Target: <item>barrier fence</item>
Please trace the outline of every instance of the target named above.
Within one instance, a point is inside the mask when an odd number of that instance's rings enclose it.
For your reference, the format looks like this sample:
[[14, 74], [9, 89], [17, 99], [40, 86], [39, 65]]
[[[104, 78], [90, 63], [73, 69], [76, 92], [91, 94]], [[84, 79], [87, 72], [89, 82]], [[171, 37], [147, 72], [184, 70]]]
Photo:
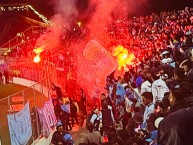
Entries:
[[[2, 51], [5, 58], [4, 58], [6, 63], [0, 64], [0, 72], [4, 72], [4, 70], [8, 70], [9, 76], [8, 80], [12, 83], [22, 84], [21, 85], [25, 84], [27, 87], [18, 92], [3, 99], [0, 99], [0, 105], [1, 109], [0, 114], [0, 141], [3, 145], [7, 145], [11, 144], [9, 128], [10, 130], [7, 115], [15, 114], [17, 112], [21, 112], [25, 106], [28, 101], [29, 101], [30, 114], [31, 118], [32, 134], [27, 144], [31, 144], [35, 140], [40, 137], [44, 135], [45, 136], [49, 133], [49, 129], [42, 125], [42, 119], [37, 112], [37, 108], [43, 108], [41, 107], [47, 108], [43, 105], [48, 104], [48, 102], [52, 93], [51, 87], [51, 83], [58, 84], [57, 77], [58, 76], [66, 78], [65, 81], [67, 81], [66, 77], [71, 68], [68, 62], [71, 61], [71, 55], [63, 61], [62, 62], [58, 61], [57, 55], [52, 55], [56, 53], [51, 51], [49, 57], [45, 57], [46, 60], [39, 63], [32, 63], [33, 57], [30, 52], [34, 49], [35, 43], [39, 36], [45, 32], [46, 27], [42, 27], [36, 26], [38, 27], [32, 27], [21, 33], [20, 33], [14, 38], [0, 47], [0, 50], [3, 49]], [[54, 64], [61, 64], [62, 71], [56, 70], [56, 66], [49, 62], [54, 62]], [[40, 114], [41, 110], [38, 109]], [[64, 67], [64, 63], [67, 67]], [[16, 114], [13, 118], [16, 118]], [[44, 59], [42, 55], [42, 60]]]
[[6, 43], [3, 44], [3, 46], [2, 44], [0, 48], [11, 48], [16, 46], [20, 43], [25, 43], [25, 42], [28, 38], [26, 37], [34, 36], [32, 37], [36, 37], [40, 34], [38, 33], [44, 33], [42, 32], [46, 30], [46, 27], [40, 26], [33, 26], [31, 27], [26, 30], [22, 32], [17, 34], [17, 36], [16, 36], [10, 40]]
[[[37, 108], [41, 108], [44, 106], [45, 102], [49, 101], [51, 97], [52, 91], [51, 83], [57, 83], [57, 78], [56, 69], [54, 65], [48, 62], [43, 62], [38, 64], [22, 63], [18, 63], [8, 66], [10, 72], [13, 72], [10, 76], [9, 80], [14, 83], [22, 84], [29, 87], [24, 88], [23, 90], [9, 96], [0, 100], [1, 111], [0, 112], [0, 144], [4, 144], [7, 145], [11, 144], [9, 129], [9, 126], [7, 116], [15, 113], [21, 110], [29, 100], [30, 115], [31, 117], [32, 134], [27, 144], [30, 144], [35, 140], [41, 136], [43, 131], [41, 123], [38, 115]], [[13, 89], [15, 89], [14, 86]], [[18, 73], [13, 73], [16, 72]]]

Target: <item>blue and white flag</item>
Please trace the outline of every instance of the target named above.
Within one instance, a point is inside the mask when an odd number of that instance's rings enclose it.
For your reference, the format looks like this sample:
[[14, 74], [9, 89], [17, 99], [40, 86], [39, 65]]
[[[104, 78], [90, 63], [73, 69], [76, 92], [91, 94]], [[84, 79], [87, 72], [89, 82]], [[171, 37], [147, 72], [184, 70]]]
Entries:
[[37, 108], [38, 113], [41, 125], [42, 129], [41, 127], [41, 132], [43, 136], [47, 138], [48, 137], [53, 126], [55, 126], [57, 122], [56, 117], [54, 112], [54, 108], [51, 100], [50, 100], [46, 102], [45, 102], [44, 106], [41, 108]]
[[32, 135], [32, 130], [31, 121], [29, 105], [29, 100], [25, 105], [23, 109], [17, 113], [13, 114], [11, 114], [7, 115], [9, 128], [11, 143], [11, 145], [26, 145]]

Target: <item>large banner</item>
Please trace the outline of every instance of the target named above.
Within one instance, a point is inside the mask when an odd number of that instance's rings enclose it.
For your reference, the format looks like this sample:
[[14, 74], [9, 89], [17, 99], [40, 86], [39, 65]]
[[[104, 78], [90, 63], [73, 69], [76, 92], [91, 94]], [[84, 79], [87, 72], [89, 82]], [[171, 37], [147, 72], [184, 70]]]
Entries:
[[50, 133], [51, 129], [51, 128], [55, 126], [57, 122], [56, 117], [54, 112], [54, 108], [51, 100], [50, 100], [44, 104], [43, 108], [37, 108], [38, 113], [41, 125], [41, 130], [42, 134], [44, 137], [48, 137]]
[[29, 100], [25, 105], [23, 109], [17, 113], [13, 114], [7, 115], [9, 128], [11, 143], [11, 145], [26, 145], [32, 135], [31, 119], [29, 105]]
[[79, 64], [77, 68], [77, 73], [80, 75], [77, 75], [77, 80], [83, 90], [92, 98], [98, 98], [100, 97], [100, 93], [105, 92], [107, 91], [104, 89], [106, 85], [106, 77], [110, 74], [117, 69], [118, 65], [116, 61], [113, 57], [100, 43], [95, 40], [92, 40], [88, 42], [82, 53], [83, 53], [83, 55], [81, 59], [79, 59], [77, 63], [79, 63]]

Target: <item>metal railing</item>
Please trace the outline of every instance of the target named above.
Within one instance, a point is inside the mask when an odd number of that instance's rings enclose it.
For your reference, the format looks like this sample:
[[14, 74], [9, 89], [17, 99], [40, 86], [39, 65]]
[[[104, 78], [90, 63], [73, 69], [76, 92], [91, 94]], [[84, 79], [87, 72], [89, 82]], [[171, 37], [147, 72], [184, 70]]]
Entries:
[[24, 39], [28, 39], [26, 38], [32, 35], [36, 35], [38, 31], [39, 32], [44, 32], [42, 31], [46, 30], [46, 27], [40, 26], [33, 26], [31, 27], [26, 30], [22, 32], [17, 34], [17, 36], [15, 36], [15, 37], [11, 39], [7, 42], [0, 46], [0, 50], [2, 48], [7, 48], [11, 49], [11, 48], [16, 46], [20, 43], [23, 43], [21, 42], [26, 40]]
[[[18, 76], [10, 75], [10, 79], [9, 80], [11, 81], [15, 79], [15, 77], [24, 78], [28, 80], [28, 81], [31, 80], [34, 84], [29, 87], [27, 87], [18, 92], [0, 100], [1, 111], [0, 112], [0, 135], [2, 144], [6, 144], [7, 145], [11, 144], [10, 139], [7, 115], [10, 114], [17, 112], [22, 109], [25, 104], [29, 101], [32, 125], [32, 135], [29, 141], [28, 140], [28, 144], [30, 144], [41, 135], [41, 127], [39, 119], [37, 112], [36, 107], [41, 108], [51, 97], [52, 91], [51, 87], [51, 83], [57, 83], [57, 77], [56, 70], [55, 66], [51, 63], [47, 62], [43, 62], [39, 64], [35, 64], [27, 62], [25, 63], [20, 63], [13, 64], [8, 68], [13, 71], [12, 72], [16, 71], [21, 72], [17, 74], [19, 75]], [[14, 84], [9, 84], [13, 85], [14, 88]], [[35, 77], [32, 76], [35, 75]]]

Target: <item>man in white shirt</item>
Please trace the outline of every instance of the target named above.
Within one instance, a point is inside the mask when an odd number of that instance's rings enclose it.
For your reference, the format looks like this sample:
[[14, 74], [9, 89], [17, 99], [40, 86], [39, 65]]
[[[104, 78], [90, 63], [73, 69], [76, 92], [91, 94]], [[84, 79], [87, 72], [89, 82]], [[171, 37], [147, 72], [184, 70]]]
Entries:
[[152, 79], [151, 72], [149, 71], [144, 71], [143, 76], [142, 77], [144, 81], [141, 86], [141, 94], [143, 94], [145, 92], [152, 92]]
[[158, 102], [162, 100], [164, 96], [165, 93], [170, 91], [169, 90], [169, 89], [164, 81], [160, 78], [160, 79], [155, 80], [152, 85], [153, 103], [154, 101], [154, 103], [158, 101]]
[[141, 94], [145, 92], [152, 92], [152, 85], [147, 79], [146, 81], [142, 83], [141, 88]]

